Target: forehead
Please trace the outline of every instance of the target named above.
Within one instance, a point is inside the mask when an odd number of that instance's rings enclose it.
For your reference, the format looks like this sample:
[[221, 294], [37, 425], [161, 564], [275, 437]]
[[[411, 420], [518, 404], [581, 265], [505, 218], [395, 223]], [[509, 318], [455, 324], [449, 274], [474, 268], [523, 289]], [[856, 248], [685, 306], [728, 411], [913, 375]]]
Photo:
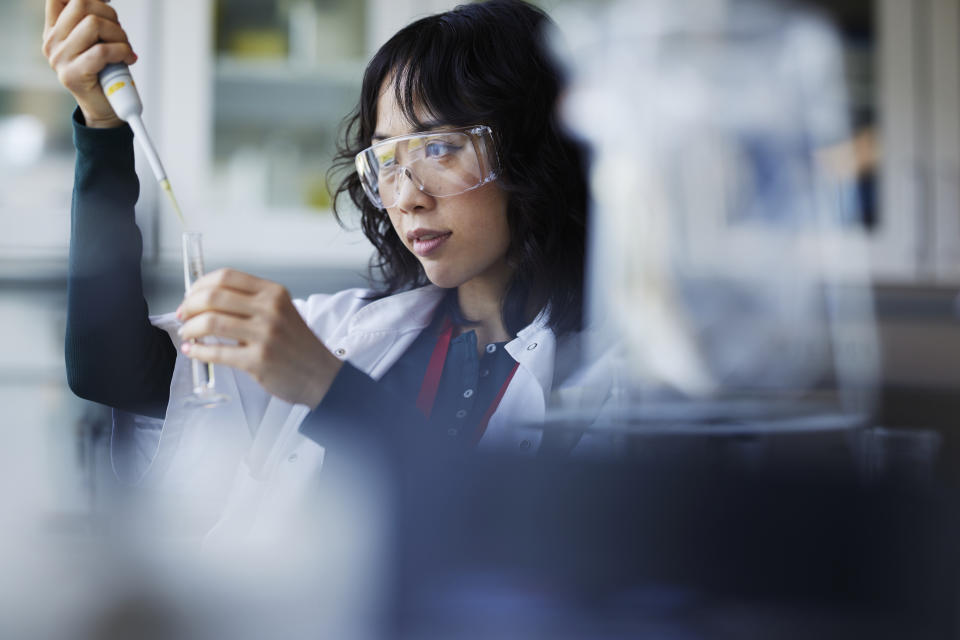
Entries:
[[[377, 117], [375, 129], [375, 136], [390, 137], [416, 132], [416, 128], [407, 118], [401, 106], [396, 99], [396, 89], [394, 75], [389, 75], [381, 85], [377, 105]], [[424, 122], [432, 120], [430, 115], [418, 104], [415, 110], [417, 118]]]

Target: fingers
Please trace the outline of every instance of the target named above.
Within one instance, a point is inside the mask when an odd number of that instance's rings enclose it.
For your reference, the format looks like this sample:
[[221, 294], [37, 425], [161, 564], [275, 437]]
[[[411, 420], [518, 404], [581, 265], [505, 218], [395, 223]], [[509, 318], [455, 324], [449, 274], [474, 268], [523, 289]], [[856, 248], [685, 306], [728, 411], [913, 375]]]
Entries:
[[177, 312], [177, 317], [184, 322], [180, 335], [185, 339], [195, 339], [210, 335], [233, 339], [243, 343], [268, 341], [278, 333], [288, 317], [296, 312], [285, 288], [273, 282], [230, 269], [223, 269], [203, 276], [194, 283]]
[[45, 7], [45, 30], [53, 27], [64, 8], [68, 4], [68, 0], [46, 0]]
[[253, 297], [248, 293], [220, 286], [202, 286], [198, 281], [184, 299], [179, 309], [179, 317], [183, 320], [189, 319], [199, 314], [209, 311], [214, 311], [226, 313], [237, 316], [250, 316], [258, 311]]
[[[44, 31], [43, 53], [49, 59], [57, 48], [62, 43], [86, 20], [95, 19], [113, 24], [119, 28], [119, 24], [116, 11], [108, 5], [98, 0], [71, 0], [58, 16], [53, 24], [48, 25]], [[118, 41], [128, 41], [124, 33]], [[106, 41], [115, 41], [109, 37], [102, 37]], [[65, 4], [63, 0], [53, 0]]]
[[222, 269], [203, 276], [193, 284], [178, 311], [178, 316], [182, 321], [205, 311], [213, 310], [222, 311], [237, 315], [278, 314], [287, 306], [293, 307], [288, 292], [284, 287], [276, 283], [230, 269]]
[[137, 61], [137, 56], [126, 43], [102, 43], [93, 46], [79, 56], [61, 72], [61, 80], [67, 88], [71, 88], [84, 78], [88, 78], [97, 75], [108, 63], [123, 62], [129, 65]]
[[83, 19], [51, 53], [49, 60], [52, 67], [56, 68], [63, 64], [69, 64], [82, 54], [101, 44], [119, 44], [127, 50], [128, 55], [133, 53], [123, 29], [115, 22], [110, 21], [98, 16], [89, 15]]
[[220, 286], [252, 294], [266, 291], [280, 295], [284, 290], [282, 286], [270, 281], [233, 269], [226, 268], [211, 272], [199, 278], [194, 284], [194, 288], [210, 286]]
[[266, 324], [253, 319], [220, 312], [210, 311], [195, 316], [183, 324], [178, 332], [184, 341], [197, 340], [207, 336], [215, 336], [235, 341], [242, 345], [250, 343], [264, 341], [270, 333], [270, 329]]
[[215, 344], [194, 343], [184, 341], [181, 346], [181, 352], [193, 359], [215, 364], [223, 365], [240, 370], [249, 371], [252, 363], [257, 361], [252, 347]]

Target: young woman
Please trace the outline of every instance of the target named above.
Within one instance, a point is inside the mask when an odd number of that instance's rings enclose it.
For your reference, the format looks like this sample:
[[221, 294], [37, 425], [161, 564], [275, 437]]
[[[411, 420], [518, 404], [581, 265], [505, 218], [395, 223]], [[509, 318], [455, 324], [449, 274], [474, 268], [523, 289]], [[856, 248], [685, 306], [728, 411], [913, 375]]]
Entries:
[[[76, 99], [75, 138], [78, 154], [73, 213], [66, 354], [69, 383], [76, 394], [117, 408], [114, 440], [133, 439], [135, 477], [178, 478], [184, 486], [197, 483], [199, 470], [217, 466], [261, 479], [277, 477], [281, 466], [297, 460], [303, 478], [319, 468], [324, 449], [346, 433], [422, 439], [426, 446], [475, 446], [534, 452], [543, 438], [536, 425], [553, 395], [605, 398], [605, 382], [585, 393], [575, 377], [582, 311], [586, 200], [582, 152], [563, 133], [554, 113], [561, 79], [544, 46], [546, 15], [524, 2], [503, 0], [468, 5], [412, 23], [389, 40], [367, 65], [358, 108], [349, 121], [338, 166], [352, 168], [338, 189], [362, 211], [362, 229], [373, 244], [382, 287], [292, 300], [283, 286], [229, 268], [211, 273], [198, 280], [175, 313], [148, 320], [139, 274], [140, 240], [132, 212], [137, 195], [130, 130], [114, 116], [97, 84], [96, 73], [108, 62], [136, 60], [113, 10], [105, 2], [48, 0], [44, 52]], [[181, 399], [190, 392], [189, 365], [184, 355], [218, 365], [218, 385], [235, 400], [217, 409], [187, 409]], [[195, 343], [208, 335], [228, 339], [217, 345]]]

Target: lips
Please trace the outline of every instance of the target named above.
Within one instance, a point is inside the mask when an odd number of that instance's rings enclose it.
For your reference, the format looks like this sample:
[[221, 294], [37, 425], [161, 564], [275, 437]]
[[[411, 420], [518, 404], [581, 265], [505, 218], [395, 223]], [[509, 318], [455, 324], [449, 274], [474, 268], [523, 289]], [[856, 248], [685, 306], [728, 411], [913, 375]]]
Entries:
[[452, 234], [451, 232], [419, 228], [407, 233], [407, 239], [412, 245], [412, 249], [415, 254], [421, 257], [425, 257], [438, 249]]

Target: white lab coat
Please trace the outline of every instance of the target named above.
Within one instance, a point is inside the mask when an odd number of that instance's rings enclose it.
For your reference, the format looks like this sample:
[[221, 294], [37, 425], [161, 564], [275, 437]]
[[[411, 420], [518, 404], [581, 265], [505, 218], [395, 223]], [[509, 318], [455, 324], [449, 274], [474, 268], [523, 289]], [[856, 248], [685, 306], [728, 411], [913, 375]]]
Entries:
[[[151, 323], [168, 331], [178, 351], [165, 421], [115, 412], [112, 454], [115, 469], [123, 479], [149, 487], [193, 521], [213, 525], [210, 535], [233, 534], [274, 525], [299, 508], [322, 466], [324, 447], [300, 434], [298, 428], [310, 410], [305, 405], [294, 405], [270, 395], [243, 372], [217, 366], [215, 373], [217, 389], [231, 396], [233, 401], [212, 409], [189, 409], [181, 404], [192, 388], [190, 361], [179, 352], [178, 322], [173, 314], [151, 317]], [[537, 450], [544, 432], [535, 426], [543, 420], [552, 395], [562, 398], [563, 406], [570, 407], [572, 397], [579, 408], [598, 414], [612, 392], [614, 376], [600, 366], [582, 367], [579, 334], [566, 337], [559, 344], [543, 313], [504, 347], [519, 365], [477, 448], [481, 450], [505, 450], [529, 455]], [[382, 377], [429, 324], [445, 290], [428, 286], [375, 300], [365, 300], [370, 291], [355, 288], [331, 295], [315, 295], [293, 302], [309, 326], [334, 354], [376, 379]]]

